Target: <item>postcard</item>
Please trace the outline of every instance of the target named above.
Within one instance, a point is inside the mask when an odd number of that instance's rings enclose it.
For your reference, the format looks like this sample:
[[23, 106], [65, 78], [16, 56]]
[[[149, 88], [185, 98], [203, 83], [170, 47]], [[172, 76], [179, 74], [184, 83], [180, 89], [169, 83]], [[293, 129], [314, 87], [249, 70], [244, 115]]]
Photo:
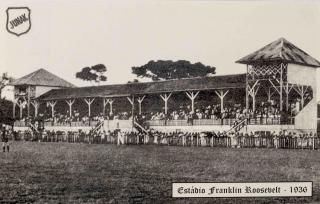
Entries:
[[319, 68], [320, 64], [320, 3], [316, 1], [172, 1], [86, 0], [17, 1], [2, 0], [0, 4], [1, 27], [0, 32], [0, 137], [1, 141], [0, 158], [0, 203], [197, 203], [320, 203], [320, 198], [320, 108]]

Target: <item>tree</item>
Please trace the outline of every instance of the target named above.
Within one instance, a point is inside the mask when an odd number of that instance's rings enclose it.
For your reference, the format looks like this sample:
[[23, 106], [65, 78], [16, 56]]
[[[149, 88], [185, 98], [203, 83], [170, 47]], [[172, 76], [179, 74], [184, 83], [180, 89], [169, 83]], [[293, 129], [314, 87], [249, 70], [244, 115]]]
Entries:
[[140, 81], [138, 79], [134, 79], [131, 81], [126, 82], [129, 84], [132, 83], [138, 83]]
[[0, 79], [0, 101], [2, 98], [2, 92], [5, 87], [13, 80], [11, 76], [10, 78], [7, 73], [3, 73]]
[[184, 78], [201, 77], [210, 75], [215, 73], [215, 67], [207, 66], [199, 62], [193, 64], [188, 61], [184, 60], [175, 61], [167, 60], [166, 61], [162, 60], [156, 61], [150, 61], [146, 64], [139, 67], [132, 67], [132, 73], [140, 77], [145, 77], [150, 78], [154, 81], [160, 80], [177, 79]]
[[13, 113], [12, 110], [13, 102], [5, 99], [5, 98], [1, 100], [0, 101], [0, 124], [2, 124], [13, 125], [14, 121], [14, 119], [12, 117]]
[[94, 82], [99, 84], [102, 81], [106, 81], [107, 79], [107, 77], [105, 75], [107, 68], [102, 64], [98, 64], [91, 67], [86, 67], [81, 70], [81, 71], [76, 73], [76, 78], [77, 78], [81, 79], [85, 81]]
[[4, 98], [2, 98], [2, 92], [5, 87], [13, 80], [11, 76], [10, 78], [7, 73], [3, 73], [1, 77], [0, 78], [0, 124], [4, 124], [13, 125], [13, 120], [11, 117], [12, 112], [10, 107], [12, 107], [12, 102], [7, 100]]

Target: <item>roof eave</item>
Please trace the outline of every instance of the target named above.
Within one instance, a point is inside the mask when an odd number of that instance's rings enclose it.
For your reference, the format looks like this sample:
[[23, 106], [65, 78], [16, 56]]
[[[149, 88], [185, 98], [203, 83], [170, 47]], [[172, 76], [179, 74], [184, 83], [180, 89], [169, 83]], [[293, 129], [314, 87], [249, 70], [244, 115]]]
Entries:
[[85, 96], [69, 97], [71, 96], [63, 97], [50, 97], [46, 98], [45, 96], [40, 96], [37, 98], [44, 101], [61, 100], [75, 99], [90, 98], [107, 98], [126, 97], [132, 95], [154, 94], [158, 94], [172, 92], [174, 93], [186, 91], [197, 91], [212, 90], [231, 89], [241, 89], [245, 88], [245, 84], [242, 85], [242, 86], [238, 84], [238, 86], [226, 86], [214, 88], [193, 89], [187, 89], [181, 90], [183, 89], [171, 90], [164, 90], [152, 92], [146, 92], [127, 94], [119, 94], [105, 95], [89, 96]]
[[273, 62], [277, 61], [290, 64], [294, 64], [306, 66], [317, 68], [320, 67], [320, 63], [319, 65], [304, 63], [301, 63], [293, 61], [291, 61], [280, 59], [274, 59], [272, 60], [240, 60], [236, 61], [236, 63], [250, 65], [257, 63], [262, 63]]
[[34, 86], [49, 87], [61, 88], [66, 89], [72, 88], [76, 88], [78, 87], [74, 85], [72, 86], [62, 86], [46, 85], [40, 85], [28, 83], [19, 83], [21, 84], [17, 83], [9, 83], [8, 86]]

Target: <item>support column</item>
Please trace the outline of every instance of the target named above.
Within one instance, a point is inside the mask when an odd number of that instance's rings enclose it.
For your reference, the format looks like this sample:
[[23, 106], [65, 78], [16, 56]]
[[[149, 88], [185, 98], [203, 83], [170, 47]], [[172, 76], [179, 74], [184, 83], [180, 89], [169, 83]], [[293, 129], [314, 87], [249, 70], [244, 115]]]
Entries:
[[303, 85], [301, 88], [301, 96], [300, 94], [301, 98], [301, 106], [303, 109], [304, 105], [304, 95], [306, 90]]
[[223, 112], [224, 108], [224, 97], [228, 94], [229, 90], [227, 90], [224, 94], [224, 91], [222, 90], [218, 90], [220, 91], [215, 91], [216, 95], [217, 94], [221, 101], [221, 108], [220, 106], [221, 110], [221, 114]]
[[54, 108], [57, 102], [58, 101], [52, 101], [47, 103], [49, 104], [51, 108], [52, 118], [54, 118], [54, 114], [55, 112]]
[[106, 98], [102, 98], [103, 102], [103, 116], [105, 116], [106, 109], [106, 105], [107, 105], [109, 101], [110, 100]]
[[191, 104], [192, 112], [195, 113], [194, 108], [194, 101], [197, 96], [198, 96], [199, 92], [198, 90], [196, 93], [195, 93], [191, 91], [192, 92], [185, 92], [187, 96], [188, 96], [191, 101]]
[[285, 87], [286, 99], [286, 111], [290, 110], [289, 109], [289, 96], [291, 89], [292, 91], [293, 86], [291, 85], [288, 84], [290, 83], [286, 83]]
[[283, 63], [281, 63], [280, 68], [281, 66], [280, 81], [280, 111], [284, 110], [283, 109]]
[[309, 87], [304, 87], [303, 85], [299, 86], [301, 85], [297, 85], [293, 87], [296, 92], [300, 95], [301, 101], [301, 106], [303, 109], [304, 105], [304, 96], [308, 88]]
[[255, 110], [256, 104], [255, 106], [256, 99], [256, 95], [259, 89], [259, 85], [258, 84], [259, 80], [257, 80], [252, 87], [248, 86], [248, 93], [252, 98], [252, 109], [254, 113], [255, 111]]
[[114, 114], [113, 113], [113, 105], [114, 99], [107, 99], [110, 101], [108, 101], [110, 105], [110, 115]]
[[69, 109], [69, 116], [72, 117], [72, 105], [74, 104], [75, 100], [75, 99], [71, 100], [66, 100], [67, 105], [68, 103]]
[[134, 113], [135, 115], [134, 110], [135, 110], [134, 107], [134, 102], [135, 98], [134, 100], [134, 95], [132, 95], [132, 103], [133, 101], [132, 106], [132, 121], [133, 125], [132, 126], [132, 130], [133, 130], [135, 118], [134, 117]]
[[128, 100], [132, 106], [132, 129], [133, 131], [135, 121], [134, 114], [134, 95], [132, 95], [132, 99], [129, 97], [127, 97]]
[[132, 95], [132, 98], [128, 97], [127, 98], [130, 103], [132, 106], [132, 116], [134, 119], [134, 95]]
[[[276, 86], [272, 81], [272, 80], [269, 79], [269, 81], [270, 83], [279, 95], [280, 96], [281, 96], [281, 92], [280, 87]], [[277, 82], [280, 84], [280, 83], [278, 80]]]
[[133, 100], [135, 99], [132, 99], [129, 97], [127, 97], [127, 99], [133, 107], [134, 103], [134, 101]]
[[17, 100], [17, 103], [16, 104], [18, 105], [20, 113], [19, 111], [19, 118], [22, 119], [23, 113], [23, 108], [25, 104], [25, 100], [24, 102]]
[[253, 113], [255, 113], [256, 105], [256, 96], [255, 98], [256, 94], [255, 94], [257, 92], [254, 92], [254, 93], [252, 96], [252, 107]]
[[139, 115], [140, 113], [141, 115], [142, 109], [141, 105], [145, 97], [145, 95], [142, 97], [138, 97], [137, 102], [138, 100], [139, 106]]
[[28, 86], [27, 97], [27, 116], [30, 117], [30, 94], [31, 90], [30, 86]]
[[36, 101], [31, 102], [31, 103], [33, 106], [35, 110], [34, 114], [36, 118], [38, 115], [38, 110], [40, 103], [39, 102], [35, 100]]
[[16, 108], [15, 110], [17, 104], [17, 100], [15, 98], [13, 101], [13, 117], [15, 120], [15, 112]]
[[249, 65], [246, 65], [247, 70], [246, 77], [246, 109], [248, 112], [249, 106], [249, 86], [248, 83], [249, 85], [248, 79], [249, 69]]
[[94, 101], [96, 99], [92, 98], [94, 99], [85, 99], [83, 100], [87, 103], [88, 107], [88, 115], [90, 119], [91, 116], [91, 105]]
[[19, 106], [20, 112], [19, 113], [20, 115], [20, 119], [22, 119], [23, 113], [23, 104], [20, 104]]
[[163, 96], [162, 93], [160, 96], [163, 100], [165, 103], [165, 115], [167, 115], [168, 111], [168, 101], [172, 94], [173, 93], [169, 93], [169, 94], [168, 96], [166, 92]]
[[268, 88], [267, 93], [268, 101], [270, 101], [272, 96], [274, 95], [274, 93], [273, 91], [272, 93], [270, 88]]

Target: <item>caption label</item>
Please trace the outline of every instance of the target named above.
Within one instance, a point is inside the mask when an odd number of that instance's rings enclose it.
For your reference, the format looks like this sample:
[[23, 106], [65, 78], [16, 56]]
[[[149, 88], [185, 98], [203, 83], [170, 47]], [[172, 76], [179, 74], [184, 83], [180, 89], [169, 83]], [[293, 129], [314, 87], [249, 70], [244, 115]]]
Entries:
[[312, 196], [312, 182], [264, 182], [258, 183], [259, 182], [255, 183], [172, 183], [172, 196], [177, 198], [182, 197], [308, 197]]

